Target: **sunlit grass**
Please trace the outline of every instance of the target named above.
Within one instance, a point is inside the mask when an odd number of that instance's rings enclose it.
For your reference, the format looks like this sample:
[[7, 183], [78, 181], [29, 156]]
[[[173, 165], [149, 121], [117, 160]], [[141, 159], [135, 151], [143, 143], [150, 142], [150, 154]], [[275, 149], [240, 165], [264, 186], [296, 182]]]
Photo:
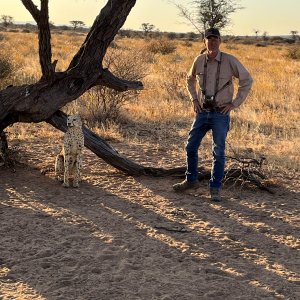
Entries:
[[[246, 66], [254, 79], [253, 88], [246, 101], [240, 108], [232, 113], [232, 124], [228, 140], [236, 152], [251, 148], [254, 154], [266, 156], [269, 164], [283, 168], [299, 169], [300, 161], [298, 150], [300, 145], [299, 128], [300, 112], [299, 108], [300, 72], [300, 61], [288, 58], [286, 54], [290, 46], [284, 45], [280, 46], [270, 45], [266, 47], [258, 47], [254, 45], [228, 44], [223, 43], [221, 49], [234, 55]], [[166, 55], [149, 53], [146, 48], [150, 40], [123, 38], [117, 38], [116, 45], [129, 53], [133, 49], [142, 51], [147, 63], [147, 77], [143, 80], [145, 88], [140, 94], [137, 101], [128, 101], [123, 108], [123, 112], [130, 121], [151, 128], [150, 132], [167, 133], [159, 142], [180, 149], [177, 154], [184, 159], [184, 152], [181, 146], [184, 142], [193, 118], [193, 113], [185, 87], [185, 77], [194, 59], [203, 47], [202, 42], [195, 42], [175, 41], [176, 50], [172, 53]], [[3, 33], [5, 38], [1, 43], [0, 54], [9, 54], [17, 67], [12, 77], [12, 84], [25, 83], [27, 79], [40, 78], [37, 37], [37, 33]], [[84, 35], [58, 34], [52, 34], [52, 46], [53, 59], [59, 59], [56, 70], [61, 71], [66, 69], [73, 56], [79, 48], [85, 37]], [[121, 126], [111, 123], [111, 127], [100, 128], [99, 132], [106, 130], [115, 137], [121, 134], [128, 136]], [[121, 131], [115, 134], [111, 131]], [[204, 151], [210, 152], [209, 148]]]

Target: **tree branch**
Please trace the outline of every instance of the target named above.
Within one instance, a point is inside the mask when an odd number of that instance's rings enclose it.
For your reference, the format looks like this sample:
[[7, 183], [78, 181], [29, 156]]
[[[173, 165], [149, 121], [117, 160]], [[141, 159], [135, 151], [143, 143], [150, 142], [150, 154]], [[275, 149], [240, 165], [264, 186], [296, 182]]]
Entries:
[[124, 23], [130, 11], [135, 4], [137, 0], [129, 0], [125, 1], [121, 0], [109, 0], [105, 6], [100, 12], [95, 20], [93, 25], [83, 44], [80, 49], [74, 57], [69, 66], [68, 69], [69, 70], [75, 67], [85, 71], [88, 75], [99, 70], [104, 56], [109, 45], [113, 40], [115, 36]]
[[121, 79], [115, 76], [107, 69], [103, 69], [103, 72], [100, 77], [95, 83], [93, 86], [100, 85], [101, 85], [114, 89], [118, 91], [137, 90], [142, 90], [143, 86], [142, 82], [138, 81], [130, 81], [123, 79]]
[[[176, 176], [184, 176], [185, 171], [187, 167], [177, 167], [169, 169], [162, 168], [148, 167], [143, 166], [134, 162], [118, 153], [118, 151], [116, 150], [100, 137], [87, 128], [83, 126], [83, 130], [85, 141], [85, 146], [103, 160], [117, 169], [129, 175], [135, 176], [144, 175], [154, 176], [159, 177], [175, 175]], [[46, 122], [50, 124], [61, 131], [66, 132], [67, 130], [67, 115], [60, 111], [55, 112]], [[199, 180], [207, 179], [210, 178], [210, 171], [207, 171], [203, 168], [199, 168]]]
[[40, 12], [35, 4], [30, 0], [21, 0], [26, 9], [28, 10], [36, 22], [38, 24], [40, 16]]
[[50, 82], [54, 77], [54, 68], [52, 64], [51, 36], [49, 22], [48, 0], [41, 0], [41, 11], [39, 20], [38, 24], [39, 30], [39, 54], [41, 67], [42, 69], [43, 79], [50, 79]]
[[41, 0], [41, 11], [36, 7], [31, 0], [21, 0], [27, 10], [30, 12], [37, 24], [39, 29], [39, 56], [42, 73], [43, 74], [42, 79], [53, 81], [54, 77], [54, 68], [51, 61], [52, 57], [51, 44], [51, 36], [49, 24], [49, 19], [48, 0]]
[[197, 26], [196, 22], [193, 17], [191, 12], [185, 7], [182, 5], [176, 3], [172, 3], [178, 8], [179, 11], [179, 15], [185, 19], [201, 34], [203, 34], [203, 31]]
[[[122, 171], [130, 175], [140, 175], [145, 174], [143, 166], [137, 164], [132, 161], [121, 155], [111, 146], [104, 140], [91, 131], [87, 128], [83, 126], [83, 131], [85, 139], [85, 146], [106, 162], [111, 165], [117, 169]], [[47, 122], [56, 128], [64, 132], [68, 131], [67, 130], [67, 115], [60, 111], [58, 111], [49, 118]]]

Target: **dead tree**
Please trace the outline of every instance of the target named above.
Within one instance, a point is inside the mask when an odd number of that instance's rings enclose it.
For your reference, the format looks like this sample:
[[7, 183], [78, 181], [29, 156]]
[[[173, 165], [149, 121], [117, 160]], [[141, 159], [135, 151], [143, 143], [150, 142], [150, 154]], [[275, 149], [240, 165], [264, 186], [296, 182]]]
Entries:
[[[35, 123], [45, 121], [64, 131], [65, 127], [65, 115], [59, 111], [63, 106], [79, 97], [91, 88], [97, 85], [103, 85], [119, 91], [125, 91], [131, 89], [143, 89], [142, 83], [137, 81], [129, 81], [118, 78], [102, 66], [102, 61], [109, 45], [113, 40], [115, 36], [124, 23], [130, 11], [135, 4], [137, 0], [109, 0], [96, 18], [92, 27], [85, 40], [65, 71], [56, 73], [55, 68], [57, 61], [52, 61], [51, 38], [49, 23], [48, 0], [41, 0], [40, 10], [31, 0], [22, 0], [23, 4], [30, 13], [36, 22], [39, 30], [39, 54], [42, 76], [39, 81], [33, 84], [18, 86], [12, 86], [0, 91], [0, 134], [8, 126], [18, 122]], [[128, 160], [120, 155], [99, 137], [85, 128], [85, 144], [100, 157], [117, 168], [129, 174], [144, 174], [144, 167]]]
[[[23, 4], [30, 13], [36, 22], [39, 30], [39, 54], [42, 76], [39, 81], [33, 84], [18, 86], [10, 86], [0, 92], [0, 134], [8, 126], [18, 122], [35, 123], [45, 121], [62, 131], [66, 131], [66, 115], [59, 110], [68, 103], [78, 98], [93, 86], [102, 85], [121, 92], [132, 89], [137, 90], [143, 89], [143, 84], [138, 81], [130, 81], [116, 77], [107, 69], [103, 68], [102, 62], [108, 47], [123, 24], [137, 0], [109, 0], [96, 18], [85, 40], [65, 71], [61, 72], [55, 72], [56, 60], [52, 61], [51, 38], [49, 23], [48, 0], [41, 0], [40, 10], [31, 0], [22, 0]], [[84, 127], [85, 146], [109, 164], [130, 175], [155, 175], [159, 176], [182, 172], [182, 168], [169, 170], [158, 168], [145, 167], [130, 160], [120, 154], [100, 137]]]

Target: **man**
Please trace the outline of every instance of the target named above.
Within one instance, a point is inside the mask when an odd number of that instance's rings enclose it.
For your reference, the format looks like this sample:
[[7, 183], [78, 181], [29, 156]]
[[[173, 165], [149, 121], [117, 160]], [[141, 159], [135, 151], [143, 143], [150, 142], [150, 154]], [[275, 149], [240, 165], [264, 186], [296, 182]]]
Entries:
[[[213, 160], [211, 178], [209, 184], [212, 201], [221, 201], [220, 193], [222, 180], [224, 175], [225, 159], [225, 142], [230, 123], [230, 111], [240, 106], [247, 96], [250, 90], [253, 81], [249, 73], [241, 63], [234, 56], [218, 51], [222, 40], [218, 29], [210, 28], [204, 32], [204, 42], [206, 49], [206, 53], [198, 56], [195, 60], [187, 76], [187, 86], [193, 105], [196, 116], [189, 134], [186, 149], [187, 160], [186, 179], [182, 182], [175, 184], [172, 188], [177, 192], [182, 192], [189, 189], [194, 189], [199, 187], [198, 174], [198, 149], [203, 138], [208, 131], [212, 129], [212, 140]], [[232, 82], [233, 77], [238, 78], [239, 83], [238, 91], [234, 100], [233, 95], [234, 90]], [[197, 94], [196, 85], [198, 80], [200, 88]]]

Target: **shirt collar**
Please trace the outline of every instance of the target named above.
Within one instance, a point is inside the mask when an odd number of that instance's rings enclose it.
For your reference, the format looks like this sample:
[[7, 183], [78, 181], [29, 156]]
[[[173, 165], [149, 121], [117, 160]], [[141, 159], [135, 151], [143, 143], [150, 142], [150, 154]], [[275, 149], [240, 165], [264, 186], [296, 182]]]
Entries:
[[[218, 51], [218, 53], [216, 57], [215, 56], [214, 60], [221, 61], [221, 51]], [[207, 62], [209, 60], [208, 56], [206, 55]]]
[[221, 51], [218, 51], [218, 53], [215, 59], [218, 61], [221, 61]]

